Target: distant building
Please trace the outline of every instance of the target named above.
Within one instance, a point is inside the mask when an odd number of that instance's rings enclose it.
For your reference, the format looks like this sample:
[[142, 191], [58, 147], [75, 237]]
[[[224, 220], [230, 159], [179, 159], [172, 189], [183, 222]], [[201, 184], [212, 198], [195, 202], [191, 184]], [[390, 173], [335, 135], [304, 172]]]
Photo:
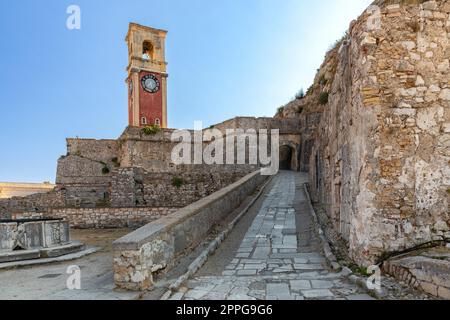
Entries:
[[13, 197], [22, 197], [33, 194], [40, 193], [45, 193], [55, 188], [55, 185], [48, 182], [40, 183], [16, 183], [0, 182], [0, 199], [5, 199]]

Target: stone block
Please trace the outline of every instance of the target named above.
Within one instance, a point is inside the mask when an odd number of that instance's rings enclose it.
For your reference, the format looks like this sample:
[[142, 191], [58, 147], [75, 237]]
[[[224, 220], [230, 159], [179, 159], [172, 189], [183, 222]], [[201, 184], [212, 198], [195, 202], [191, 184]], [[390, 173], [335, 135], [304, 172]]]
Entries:
[[84, 250], [85, 246], [84, 244], [76, 242], [67, 245], [48, 248], [47, 248], [40, 250], [41, 258], [50, 258], [57, 257], [69, 254], [83, 250]]
[[18, 227], [17, 223], [0, 223], [0, 251], [10, 251], [14, 250], [15, 242], [16, 244], [17, 231]]
[[267, 296], [270, 296], [275, 298], [277, 298], [273, 300], [288, 300], [292, 297], [291, 296], [288, 284], [283, 283], [268, 283], [266, 288]]
[[438, 287], [434, 284], [427, 282], [422, 281], [421, 283], [421, 287], [423, 291], [434, 296], [438, 296]]
[[445, 299], [450, 300], [450, 288], [442, 287], [440, 286], [438, 289], [438, 297]]
[[17, 245], [21, 248], [27, 250], [31, 250], [31, 249], [43, 247], [43, 222], [26, 222], [28, 223], [19, 224], [18, 229]]
[[237, 273], [238, 276], [253, 276], [257, 274], [258, 270], [252, 269], [247, 269], [243, 270], [238, 270]]
[[14, 251], [4, 252], [0, 252], [0, 263], [19, 261], [36, 259], [40, 258], [40, 251], [37, 249], [33, 250], [24, 250]]
[[291, 289], [297, 291], [308, 289], [311, 289], [311, 284], [309, 280], [291, 280], [290, 283]]
[[53, 221], [47, 221], [43, 222], [43, 240], [42, 247], [49, 248], [66, 244], [70, 243], [70, 238], [69, 223], [66, 221], [60, 221], [57, 220]]
[[312, 288], [315, 289], [329, 289], [333, 287], [333, 283], [332, 281], [324, 280], [311, 280]]
[[333, 297], [334, 295], [330, 290], [326, 289], [319, 289], [315, 290], [302, 290], [302, 293], [305, 298], [310, 299], [317, 299]]

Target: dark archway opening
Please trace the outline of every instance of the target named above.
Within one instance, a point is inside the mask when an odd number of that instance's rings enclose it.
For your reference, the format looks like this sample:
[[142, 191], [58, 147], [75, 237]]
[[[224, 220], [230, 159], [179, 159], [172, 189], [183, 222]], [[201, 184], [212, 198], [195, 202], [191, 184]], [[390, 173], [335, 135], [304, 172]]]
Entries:
[[292, 147], [285, 145], [280, 147], [279, 170], [293, 170], [292, 165], [292, 161], [294, 152]]

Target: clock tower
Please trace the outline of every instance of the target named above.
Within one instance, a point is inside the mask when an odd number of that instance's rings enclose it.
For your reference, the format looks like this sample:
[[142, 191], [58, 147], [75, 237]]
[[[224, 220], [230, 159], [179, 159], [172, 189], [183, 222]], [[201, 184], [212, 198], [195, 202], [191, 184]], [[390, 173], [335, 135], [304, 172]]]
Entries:
[[167, 31], [152, 28], [140, 25], [134, 23], [130, 23], [128, 33], [126, 39], [129, 54], [128, 76], [126, 80], [128, 87], [128, 102], [129, 126], [140, 127], [144, 127], [148, 125], [158, 125], [162, 128], [167, 128], [167, 64], [165, 61], [165, 40]]

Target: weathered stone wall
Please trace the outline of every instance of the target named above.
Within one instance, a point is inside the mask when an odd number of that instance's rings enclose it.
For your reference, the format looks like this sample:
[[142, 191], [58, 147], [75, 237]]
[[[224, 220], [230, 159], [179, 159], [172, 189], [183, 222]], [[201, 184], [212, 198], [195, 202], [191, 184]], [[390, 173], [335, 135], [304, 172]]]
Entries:
[[13, 214], [10, 218], [15, 219], [50, 218], [63, 218], [67, 220], [72, 228], [86, 229], [87, 228], [138, 228], [148, 223], [173, 213], [180, 208], [164, 207], [138, 208], [132, 208], [70, 208], [52, 209], [47, 212], [26, 212]]
[[159, 133], [152, 135], [145, 135], [140, 128], [128, 127], [121, 136], [118, 141], [120, 146], [119, 159], [121, 167], [139, 167], [144, 169], [149, 172], [173, 172], [178, 171], [176, 166], [172, 164], [171, 157], [171, 150], [178, 144], [171, 141], [171, 137], [174, 130], [170, 129], [164, 129]]
[[112, 207], [131, 206], [157, 207], [161, 206], [183, 207], [211, 194], [238, 180], [247, 174], [248, 170], [236, 171], [219, 170], [217, 167], [211, 168], [206, 167], [201, 170], [184, 171], [177, 173], [159, 173], [147, 172], [139, 168], [120, 168], [114, 176], [114, 180], [111, 186], [111, 203]]
[[[269, 133], [272, 130], [279, 129], [279, 137], [280, 157], [282, 157], [283, 149], [287, 147], [292, 154], [290, 159], [284, 159], [288, 160], [290, 169], [296, 171], [307, 171], [307, 168], [302, 168], [301, 165], [301, 157], [300, 159], [302, 144], [302, 136], [299, 134], [301, 130], [301, 122], [295, 118], [285, 118], [283, 119], [273, 118], [236, 117], [214, 126], [212, 126], [225, 134], [227, 129], [244, 130], [244, 135], [252, 129], [255, 130], [259, 140], [260, 134], [265, 131]], [[271, 152], [271, 146], [269, 146], [269, 152]], [[246, 160], [248, 163], [248, 154]], [[280, 165], [281, 163], [283, 159], [280, 159]]]
[[18, 197], [0, 200], [0, 218], [9, 218], [12, 214], [25, 213], [32, 214], [37, 212], [54, 213], [54, 209], [73, 208], [101, 208], [160, 207], [183, 207], [204, 197], [238, 180], [250, 171], [246, 168], [228, 170], [223, 166], [213, 166], [209, 168], [193, 167], [188, 170], [177, 173], [161, 173], [147, 172], [140, 168], [116, 168], [109, 174], [109, 178], [103, 183], [97, 184], [93, 183], [60, 185], [51, 192], [44, 194], [36, 194], [25, 197]]
[[246, 130], [250, 129], [261, 130], [267, 130], [276, 129], [280, 130], [280, 134], [298, 134], [300, 127], [300, 122], [296, 119], [282, 119], [266, 118], [244, 117], [237, 117], [232, 119], [231, 119], [215, 125], [213, 127], [222, 131], [229, 129], [242, 129]]
[[65, 206], [65, 192], [60, 189], [56, 188], [52, 191], [47, 193], [35, 194], [24, 197], [14, 197], [10, 199], [0, 199], [0, 219], [7, 219], [11, 218], [11, 215], [18, 212], [36, 212], [45, 211], [49, 208], [54, 207], [59, 208]]
[[[316, 90], [311, 90], [311, 94], [301, 99], [296, 99], [284, 106], [277, 115], [276, 119], [283, 121], [288, 121], [292, 123], [294, 119], [297, 123], [298, 131], [294, 133], [297, 139], [295, 143], [296, 147], [296, 155], [298, 170], [304, 172], [309, 172], [309, 161], [316, 136], [316, 131], [318, 128], [322, 113], [324, 108], [317, 103], [318, 97], [318, 92], [323, 85], [324, 84], [318, 84]], [[291, 145], [287, 141], [283, 141], [283, 134], [280, 138], [280, 145], [286, 144]], [[318, 77], [319, 78], [324, 76], [322, 75], [316, 77], [316, 82], [319, 83]], [[321, 68], [321, 73], [325, 73], [326, 68]], [[331, 63], [327, 62], [323, 64], [326, 66]]]
[[300, 118], [303, 124], [314, 113], [320, 113], [318, 125], [311, 126], [308, 135], [313, 138], [314, 146], [308, 155], [313, 199], [325, 206], [335, 228], [347, 242], [350, 255], [357, 262], [364, 265], [372, 264], [382, 253], [400, 250], [444, 236], [450, 238], [450, 161], [450, 64], [450, 1], [427, 1], [420, 5], [394, 4], [399, 1], [379, 2], [381, 28], [372, 28], [375, 11], [367, 11], [351, 24], [349, 32], [327, 56], [307, 97], [290, 104], [279, 114], [279, 118]]
[[[127, 127], [118, 140], [67, 139], [67, 155], [58, 159], [57, 180], [59, 193], [63, 199], [63, 203], [57, 203], [58, 207], [78, 208], [151, 206], [158, 207], [173, 206], [180, 207], [185, 206], [224, 187], [256, 169], [259, 165], [173, 165], [171, 157], [172, 150], [178, 143], [171, 140], [173, 129], [164, 129], [155, 134], [149, 135], [144, 134], [141, 128]], [[295, 119], [287, 120], [241, 117], [214, 126], [223, 132], [227, 129], [254, 129], [258, 131], [262, 129], [279, 129], [281, 134], [281, 144], [293, 148], [292, 167], [298, 168], [298, 152], [300, 139], [297, 133], [299, 122]], [[46, 204], [39, 205], [38, 210], [25, 206], [20, 207], [18, 211], [30, 210], [35, 211], [43, 211]], [[173, 186], [174, 178], [183, 181], [181, 186]], [[207, 147], [210, 142], [205, 141], [202, 146]], [[224, 155], [226, 145], [224, 140]], [[246, 156], [248, 161], [249, 152]]]
[[117, 140], [106, 140], [84, 139], [79, 139], [67, 138], [67, 154], [76, 156], [76, 155], [85, 157], [92, 160], [106, 163], [110, 163], [114, 157], [116, 157], [119, 151], [119, 145]]

